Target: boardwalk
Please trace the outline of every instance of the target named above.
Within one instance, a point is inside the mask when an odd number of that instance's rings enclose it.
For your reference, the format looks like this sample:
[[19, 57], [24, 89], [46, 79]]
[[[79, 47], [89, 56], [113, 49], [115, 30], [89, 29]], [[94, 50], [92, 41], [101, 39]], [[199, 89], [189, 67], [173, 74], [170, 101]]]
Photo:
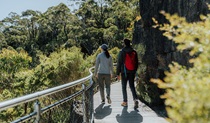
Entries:
[[122, 98], [121, 83], [120, 82], [113, 84], [111, 87], [111, 94], [112, 104], [110, 105], [106, 102], [104, 105], [100, 103], [101, 101], [99, 92], [94, 95], [94, 107], [95, 111], [94, 115], [95, 117], [95, 123], [168, 123], [164, 118], [160, 117], [152, 110], [147, 106], [144, 103], [140, 102], [139, 107], [137, 110], [134, 110], [133, 105], [134, 107], [134, 104], [132, 100], [132, 97], [129, 86], [128, 86], [127, 90], [128, 94], [128, 107], [126, 108], [121, 106]]

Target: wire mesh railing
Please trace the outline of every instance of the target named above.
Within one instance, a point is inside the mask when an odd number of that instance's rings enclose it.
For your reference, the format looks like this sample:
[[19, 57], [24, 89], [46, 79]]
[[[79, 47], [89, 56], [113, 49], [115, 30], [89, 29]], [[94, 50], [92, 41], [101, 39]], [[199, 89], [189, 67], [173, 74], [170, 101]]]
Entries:
[[[18, 123], [22, 122], [23, 123], [83, 123], [93, 123], [93, 94], [94, 96], [93, 88], [92, 71], [93, 67], [89, 69], [90, 75], [81, 79], [62, 85], [52, 88], [41, 91], [13, 99], [2, 102], [0, 102], [0, 111], [1, 111], [0, 120], [1, 123], [8, 123], [6, 122]], [[3, 115], [8, 113], [11, 112], [10, 116]], [[1, 117], [5, 117], [3, 121]]]

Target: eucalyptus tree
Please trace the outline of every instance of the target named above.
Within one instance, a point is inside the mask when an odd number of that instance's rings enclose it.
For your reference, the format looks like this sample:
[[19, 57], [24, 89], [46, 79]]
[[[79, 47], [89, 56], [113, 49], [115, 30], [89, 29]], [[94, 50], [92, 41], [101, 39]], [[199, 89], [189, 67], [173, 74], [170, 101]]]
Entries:
[[0, 21], [0, 50], [4, 47], [8, 46], [7, 45], [7, 42], [6, 44], [4, 33], [3, 35], [4, 26], [2, 21]]
[[22, 12], [22, 19], [21, 21], [25, 23], [25, 29], [27, 30], [25, 34], [27, 36], [28, 42], [27, 42], [25, 50], [32, 56], [34, 66], [39, 63], [38, 58], [38, 54], [43, 53], [47, 55], [48, 55], [57, 49], [64, 45], [67, 47], [72, 47], [75, 43], [75, 41], [71, 41], [75, 39], [75, 36], [74, 31], [78, 28], [76, 27], [77, 23], [77, 17], [72, 14], [71, 14], [70, 10], [66, 5], [61, 3], [57, 6], [50, 7], [46, 12], [42, 13], [38, 11], [29, 10]]
[[39, 27], [38, 26], [39, 33], [38, 40], [37, 42], [40, 47], [40, 50], [47, 54], [56, 50], [56, 48], [58, 48], [62, 46], [64, 44], [69, 44], [69, 39], [74, 38], [72, 33], [72, 29], [74, 29], [74, 24], [76, 27], [76, 18], [71, 14], [70, 10], [66, 5], [61, 3], [57, 6], [52, 7], [48, 8], [48, 10], [39, 17], [38, 23]]
[[24, 48], [32, 58], [32, 62], [31, 66], [35, 67], [38, 61], [37, 60], [37, 53], [39, 49], [39, 47], [37, 43], [38, 35], [39, 37], [38, 24], [38, 20], [41, 14], [41, 12], [32, 10], [25, 10], [27, 11], [23, 11], [21, 15], [21, 22], [22, 22], [21, 24], [24, 29], [25, 33], [24, 33], [27, 38], [27, 41]]
[[32, 10], [27, 10], [23, 12], [22, 13], [22, 21], [24, 22], [25, 26], [25, 27], [27, 30], [28, 31], [27, 34], [30, 41], [36, 40], [37, 35], [38, 31], [37, 30], [38, 26], [37, 22], [39, 18], [39, 17], [41, 14], [41, 12]]
[[81, 36], [78, 38], [79, 42], [84, 49], [86, 49], [86, 53], [91, 53], [91, 50], [92, 46], [94, 47], [98, 46], [98, 43], [103, 40], [103, 35], [102, 28], [103, 26], [102, 21], [103, 16], [100, 16], [98, 10], [99, 8], [96, 2], [92, 0], [88, 0], [88, 1], [81, 3], [80, 7], [79, 8], [76, 12], [76, 17], [77, 15], [81, 22], [80, 28], [81, 26]]
[[19, 15], [15, 13], [10, 13], [10, 16], [2, 20], [2, 25], [1, 30], [2, 28], [2, 34], [4, 38], [5, 36], [5, 41], [7, 45], [12, 47], [15, 49], [25, 49], [30, 55], [30, 51], [34, 50], [29, 46], [33, 45], [33, 38], [31, 37], [36, 37], [35, 33], [36, 31], [34, 25], [35, 27], [35, 22], [33, 22], [33, 17], [38, 13], [32, 10], [28, 10], [24, 12], [23, 11], [22, 15]]
[[7, 44], [5, 40], [4, 34], [0, 31], [0, 50], [3, 50], [1, 49], [7, 46]]
[[[128, 38], [132, 39], [133, 28], [133, 24], [135, 20], [136, 17], [139, 16], [138, 9], [138, 3], [140, 3], [136, 0], [107, 0], [110, 2], [108, 2], [111, 7], [111, 11], [112, 13], [109, 19], [112, 20], [113, 23], [112, 24], [117, 27], [117, 31], [116, 31], [114, 36], [116, 41], [119, 41], [123, 39], [124, 38]], [[117, 43], [118, 45], [120, 44], [118, 43]]]
[[[84, 44], [89, 44], [93, 46], [92, 48], [94, 49], [98, 48], [99, 45], [103, 43], [107, 43], [112, 47], [118, 46], [122, 44], [120, 42], [123, 38], [127, 37], [131, 38], [132, 36], [132, 24], [138, 14], [137, 10], [138, 6], [138, 1], [136, 0], [127, 1], [117, 0], [90, 0], [86, 1], [78, 0], [69, 0], [71, 1], [75, 1], [78, 3], [80, 3], [78, 8], [75, 13], [79, 18], [82, 22], [81, 28], [82, 26], [82, 31], [83, 33], [80, 42]], [[84, 46], [88, 48], [89, 48], [89, 45]]]
[[16, 13], [12, 13], [14, 12], [10, 13], [10, 16], [2, 20], [3, 25], [2, 29], [3, 28], [2, 32], [5, 38], [5, 40], [8, 46], [11, 46], [16, 49], [20, 47], [24, 48], [27, 41], [27, 36], [25, 34], [24, 24], [22, 24], [21, 17]]

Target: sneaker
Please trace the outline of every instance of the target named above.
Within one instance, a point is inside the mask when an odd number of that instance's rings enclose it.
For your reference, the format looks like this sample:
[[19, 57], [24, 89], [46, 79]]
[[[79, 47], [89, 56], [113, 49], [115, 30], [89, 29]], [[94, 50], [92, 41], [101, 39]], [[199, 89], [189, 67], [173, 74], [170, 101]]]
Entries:
[[121, 106], [127, 107], [127, 102], [123, 102], [122, 101]]
[[101, 104], [105, 104], [105, 100], [103, 100], [102, 99]]
[[135, 109], [139, 107], [138, 105], [139, 103], [136, 99], [134, 102], [134, 107]]
[[107, 101], [109, 105], [110, 104], [112, 103], [110, 97], [107, 97]]

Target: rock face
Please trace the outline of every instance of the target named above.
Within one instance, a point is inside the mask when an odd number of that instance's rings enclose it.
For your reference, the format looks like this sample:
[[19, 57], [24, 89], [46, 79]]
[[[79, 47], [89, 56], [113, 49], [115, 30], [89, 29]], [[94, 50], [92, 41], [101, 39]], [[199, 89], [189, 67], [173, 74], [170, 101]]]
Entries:
[[[140, 0], [140, 10], [141, 20], [135, 23], [135, 29], [133, 37], [133, 44], [142, 44], [146, 47], [144, 56], [142, 57], [144, 65], [145, 63], [146, 69], [145, 74], [143, 79], [144, 83], [139, 84], [140, 88], [140, 92], [141, 98], [151, 105], [162, 104], [163, 101], [158, 97], [165, 91], [157, 88], [157, 86], [150, 82], [150, 78], [157, 78], [164, 79], [164, 71], [168, 70], [168, 66], [173, 60], [181, 64], [187, 66], [191, 66], [188, 62], [189, 56], [187, 51], [182, 53], [178, 52], [176, 49], [176, 45], [174, 42], [170, 41], [165, 37], [163, 36], [161, 31], [152, 27], [154, 23], [153, 24], [152, 18], [154, 18], [160, 23], [168, 23], [164, 16], [159, 12], [163, 10], [167, 13], [173, 14], [177, 14], [180, 16], [185, 17], [188, 22], [199, 21], [199, 14], [205, 14], [209, 13], [209, 11], [206, 3], [209, 3], [210, 0]], [[149, 102], [147, 98], [151, 98]], [[149, 97], [145, 97], [146, 94]]]

